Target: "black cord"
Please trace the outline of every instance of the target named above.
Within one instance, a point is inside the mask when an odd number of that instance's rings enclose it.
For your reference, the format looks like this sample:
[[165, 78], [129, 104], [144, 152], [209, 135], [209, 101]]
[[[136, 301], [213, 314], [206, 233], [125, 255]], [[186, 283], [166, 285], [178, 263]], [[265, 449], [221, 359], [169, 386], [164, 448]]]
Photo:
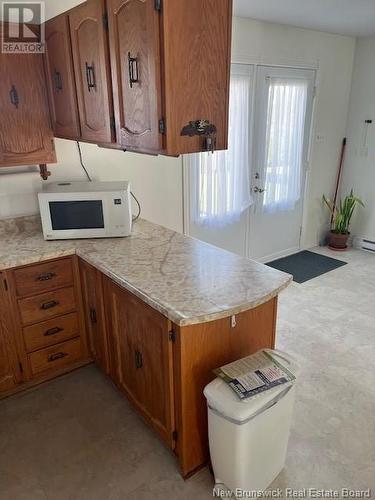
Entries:
[[79, 142], [80, 141], [76, 141], [77, 146], [79, 154], [80, 162], [81, 165], [89, 181], [92, 182], [92, 180], [83, 162], [83, 160], [81, 148]]
[[140, 217], [141, 211], [141, 206], [139, 202], [133, 193], [132, 191], [131, 194], [131, 195], [135, 201], [138, 207], [138, 213], [135, 217], [134, 215], [132, 221], [134, 222]]

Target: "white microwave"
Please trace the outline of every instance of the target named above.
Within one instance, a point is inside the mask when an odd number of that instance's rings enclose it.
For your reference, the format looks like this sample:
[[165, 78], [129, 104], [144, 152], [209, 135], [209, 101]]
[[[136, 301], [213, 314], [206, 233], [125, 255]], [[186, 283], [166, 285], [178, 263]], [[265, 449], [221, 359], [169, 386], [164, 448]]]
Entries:
[[132, 218], [130, 198], [130, 186], [128, 182], [93, 182], [83, 181], [81, 182], [64, 182], [44, 184], [42, 192], [38, 193], [40, 211], [44, 238], [46, 240], [88, 238], [122, 237], [130, 235], [132, 227]]

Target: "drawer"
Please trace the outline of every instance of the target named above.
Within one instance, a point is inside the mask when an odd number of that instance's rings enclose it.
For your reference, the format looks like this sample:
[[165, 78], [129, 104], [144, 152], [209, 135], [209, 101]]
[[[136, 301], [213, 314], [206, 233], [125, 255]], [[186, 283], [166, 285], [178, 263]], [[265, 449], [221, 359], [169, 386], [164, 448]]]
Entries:
[[18, 296], [37, 294], [54, 288], [67, 286], [73, 283], [72, 259], [65, 259], [61, 260], [40, 264], [19, 269], [14, 272], [16, 291]]
[[76, 309], [75, 297], [73, 287], [69, 287], [31, 297], [19, 300], [18, 303], [22, 324], [30, 324], [45, 320], [49, 318], [71, 312]]
[[23, 334], [27, 352], [30, 352], [62, 342], [79, 335], [79, 330], [78, 313], [72, 313], [65, 315], [27, 327], [23, 329]]
[[69, 365], [77, 361], [82, 357], [81, 350], [81, 342], [79, 337], [74, 339], [29, 354], [30, 367], [33, 375], [37, 375], [47, 371], [59, 369]]

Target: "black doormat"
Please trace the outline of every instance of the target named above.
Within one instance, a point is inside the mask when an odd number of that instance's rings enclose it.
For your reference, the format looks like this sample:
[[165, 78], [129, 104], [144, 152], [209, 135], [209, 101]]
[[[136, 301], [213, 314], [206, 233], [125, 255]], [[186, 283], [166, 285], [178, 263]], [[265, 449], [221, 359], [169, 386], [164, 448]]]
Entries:
[[340, 267], [345, 265], [348, 263], [316, 253], [308, 251], [302, 251], [284, 258], [281, 258], [265, 264], [271, 267], [288, 273], [293, 275], [294, 280], [298, 283], [302, 283]]

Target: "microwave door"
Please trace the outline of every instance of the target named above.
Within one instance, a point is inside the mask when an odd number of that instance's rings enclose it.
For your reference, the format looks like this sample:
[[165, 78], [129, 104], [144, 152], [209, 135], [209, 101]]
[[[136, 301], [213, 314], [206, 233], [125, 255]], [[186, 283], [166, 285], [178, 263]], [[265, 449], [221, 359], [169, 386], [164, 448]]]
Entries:
[[103, 204], [102, 200], [72, 200], [68, 201], [49, 201], [49, 209], [51, 220], [52, 231], [79, 230], [83, 230], [104, 229], [104, 221]]

